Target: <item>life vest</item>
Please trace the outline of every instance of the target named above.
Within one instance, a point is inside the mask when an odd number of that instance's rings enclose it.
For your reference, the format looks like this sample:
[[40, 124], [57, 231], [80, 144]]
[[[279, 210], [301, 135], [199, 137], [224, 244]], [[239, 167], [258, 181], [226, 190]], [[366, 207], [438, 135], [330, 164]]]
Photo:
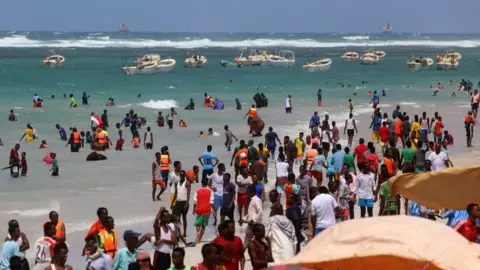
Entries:
[[186, 179], [190, 181], [191, 182], [195, 181], [196, 179], [196, 175], [193, 169], [188, 171], [187, 171], [185, 175]]
[[[238, 163], [239, 167], [246, 166], [244, 167], [248, 167], [248, 149], [244, 148], [240, 150], [239, 150], [236, 155], [238, 158]], [[242, 158], [241, 155], [243, 153], [245, 153], [245, 158]]]
[[134, 137], [133, 140], [133, 144], [134, 148], [138, 148], [140, 144], [139, 138], [138, 137]]
[[106, 139], [103, 133], [100, 131], [99, 133], [98, 131], [96, 135], [99, 143], [100, 144], [104, 144], [106, 143]]
[[256, 116], [256, 108], [250, 108], [249, 113], [248, 111], [248, 115], [251, 119], [252, 118]]
[[99, 244], [100, 247], [102, 243], [103, 245], [104, 253], [108, 254], [112, 259], [114, 258], [117, 252], [117, 248], [118, 236], [117, 232], [113, 232], [113, 238], [112, 240], [112, 235], [108, 233], [105, 229], [103, 229], [98, 233], [100, 243]]
[[395, 130], [395, 134], [400, 135], [402, 134], [402, 121], [399, 119], [397, 119], [396, 122]]
[[80, 144], [80, 134], [77, 132], [73, 132], [73, 143], [78, 144]]
[[466, 114], [465, 117], [465, 123], [470, 123], [474, 125], [475, 124], [475, 120], [472, 115]]
[[307, 165], [311, 165], [313, 162], [314, 158], [318, 155], [318, 151], [315, 149], [310, 149], [307, 153]]
[[385, 158], [387, 157], [383, 157], [383, 162], [387, 169], [387, 171], [389, 175], [389, 176], [393, 176], [394, 170], [393, 160], [391, 159]]
[[161, 157], [160, 162], [161, 160], [161, 171], [169, 171], [169, 156], [167, 155], [163, 155], [162, 153]]
[[[62, 225], [64, 225], [64, 224], [63, 220], [59, 219], [58, 220], [56, 227], [55, 225], [56, 230], [56, 234], [54, 234], [58, 237], [57, 238], [65, 237], [64, 236], [61, 229]], [[44, 222], [42, 226], [45, 225], [46, 222]]]

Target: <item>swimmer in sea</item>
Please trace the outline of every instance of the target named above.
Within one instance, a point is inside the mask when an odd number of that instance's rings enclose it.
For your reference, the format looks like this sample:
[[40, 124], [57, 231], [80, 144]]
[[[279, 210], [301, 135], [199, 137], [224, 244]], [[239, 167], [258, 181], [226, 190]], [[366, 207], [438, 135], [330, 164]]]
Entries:
[[11, 121], [17, 121], [17, 119], [13, 109], [11, 111], [10, 109], [10, 114], [8, 116], [8, 120]]
[[437, 96], [437, 94], [439, 91], [440, 90], [436, 90], [433, 92], [433, 96]]
[[66, 141], [67, 141], [67, 135], [65, 129], [58, 124], [56, 124], [56, 128], [58, 129], [61, 140]]
[[225, 145], [227, 149], [227, 151], [231, 151], [231, 146], [233, 142], [233, 137], [238, 143], [238, 140], [234, 134], [229, 130], [229, 126], [227, 125], [224, 126], [224, 127], [226, 139]]

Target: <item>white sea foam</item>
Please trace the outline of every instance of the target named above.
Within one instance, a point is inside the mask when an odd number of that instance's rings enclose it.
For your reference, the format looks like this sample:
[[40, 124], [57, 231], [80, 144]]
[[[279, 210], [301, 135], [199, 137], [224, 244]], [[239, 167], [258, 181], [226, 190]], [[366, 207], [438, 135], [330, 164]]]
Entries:
[[[122, 39], [110, 38], [109, 36], [92, 38], [78, 39], [37, 40], [31, 39], [24, 35], [14, 35], [6, 37], [0, 38], [0, 47], [37, 47], [60, 48], [78, 47], [89, 48], [122, 47], [136, 48], [155, 47], [168, 47], [186, 49], [205, 47], [228, 47], [232, 48], [245, 47], [277, 47], [318, 48], [363, 46], [365, 45], [363, 40], [348, 40], [345, 42], [329, 42], [319, 41], [312, 39], [276, 39], [270, 38], [250, 39], [231, 41], [217, 41], [208, 39], [174, 40], [132, 39]], [[440, 47], [462, 47], [467, 48], [480, 47], [480, 40], [458, 40], [452, 41], [430, 40], [380, 40], [367, 43], [371, 47], [400, 46], [417, 46]]]
[[401, 102], [400, 105], [406, 106], [410, 106], [415, 108], [419, 108], [420, 106], [420, 105], [414, 102]]
[[13, 107], [13, 109], [19, 110], [20, 109], [25, 109], [22, 107]]
[[177, 108], [178, 106], [177, 102], [174, 100], [152, 100], [145, 102], [137, 104], [139, 105], [147, 108], [156, 109], [164, 109]]
[[31, 217], [44, 216], [48, 215], [49, 212], [53, 210], [58, 212], [60, 210], [60, 206], [59, 202], [55, 201], [53, 201], [47, 206], [49, 207], [41, 208], [33, 208], [26, 210], [22, 210], [16, 209], [3, 212], [8, 216], [16, 216]]
[[89, 33], [88, 36], [94, 36], [101, 35], [104, 33], [100, 32], [96, 32], [98, 33]]
[[341, 38], [344, 38], [342, 39], [351, 40], [368, 40], [371, 38], [368, 36], [346, 36]]
[[170, 85], [166, 88], [171, 89], [175, 89], [175, 87], [171, 85]]

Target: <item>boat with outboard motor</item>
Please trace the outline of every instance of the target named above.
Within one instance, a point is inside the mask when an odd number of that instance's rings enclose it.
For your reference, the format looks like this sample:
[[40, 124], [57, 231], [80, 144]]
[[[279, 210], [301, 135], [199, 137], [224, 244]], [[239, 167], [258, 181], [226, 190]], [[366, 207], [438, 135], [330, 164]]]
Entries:
[[160, 55], [156, 54], [147, 54], [142, 57], [135, 60], [133, 65], [126, 65], [122, 67], [122, 71], [129, 75], [141, 75], [152, 74], [157, 73], [170, 72], [174, 69], [176, 62], [175, 60], [171, 58], [161, 59]]

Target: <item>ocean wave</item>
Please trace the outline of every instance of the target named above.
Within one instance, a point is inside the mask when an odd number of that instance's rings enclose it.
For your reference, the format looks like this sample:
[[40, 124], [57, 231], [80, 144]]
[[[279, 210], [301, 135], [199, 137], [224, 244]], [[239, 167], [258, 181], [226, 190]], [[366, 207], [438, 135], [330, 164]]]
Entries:
[[89, 33], [88, 36], [95, 36], [105, 34], [101, 32], [97, 32], [95, 33]]
[[368, 40], [371, 38], [368, 36], [346, 36], [341, 38], [344, 38], [342, 39], [351, 40]]
[[450, 47], [460, 47], [467, 48], [480, 47], [480, 40], [458, 40], [452, 41], [430, 40], [406, 40], [368, 41], [367, 45], [364, 40], [348, 40], [344, 42], [328, 42], [311, 39], [273, 39], [269, 38], [223, 41], [206, 39], [176, 40], [133, 39], [112, 38], [108, 36], [102, 37], [92, 38], [92, 36], [82, 39], [69, 39], [41, 40], [31, 39], [24, 35], [13, 35], [6, 37], [0, 38], [0, 47], [27, 47], [68, 48], [72, 47], [89, 48], [123, 47], [128, 48], [163, 47], [186, 49], [209, 47], [224, 47], [228, 48], [251, 47], [279, 47], [302, 48], [323, 48], [346, 47], [362, 47], [366, 45], [373, 47], [404, 46]]
[[26, 210], [19, 210], [17, 209], [3, 212], [8, 216], [15, 216], [30, 217], [45, 216], [47, 215], [53, 210], [58, 212], [60, 209], [60, 203], [56, 201], [54, 201], [47, 206], [49, 207], [43, 208], [33, 208]]
[[151, 101], [141, 103], [137, 105], [139, 105], [147, 108], [156, 109], [164, 109], [177, 108], [178, 106], [177, 102], [174, 100], [149, 100]]

